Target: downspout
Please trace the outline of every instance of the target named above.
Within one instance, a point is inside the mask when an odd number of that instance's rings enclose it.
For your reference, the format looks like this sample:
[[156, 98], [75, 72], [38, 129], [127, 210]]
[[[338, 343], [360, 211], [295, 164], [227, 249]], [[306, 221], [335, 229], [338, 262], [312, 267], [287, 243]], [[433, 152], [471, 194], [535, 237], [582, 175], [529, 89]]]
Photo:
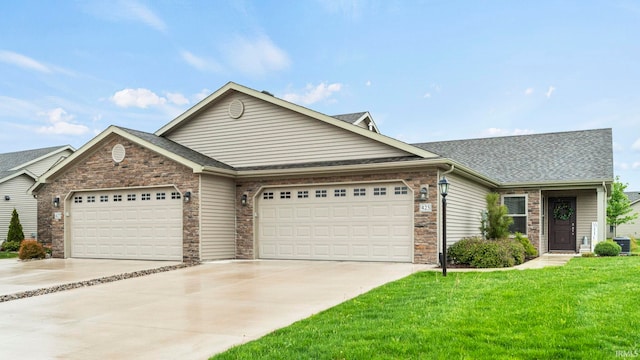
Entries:
[[449, 165], [451, 166], [450, 169], [442, 173], [442, 177], [443, 176], [450, 173], [454, 171], [455, 167], [455, 165], [453, 164]]

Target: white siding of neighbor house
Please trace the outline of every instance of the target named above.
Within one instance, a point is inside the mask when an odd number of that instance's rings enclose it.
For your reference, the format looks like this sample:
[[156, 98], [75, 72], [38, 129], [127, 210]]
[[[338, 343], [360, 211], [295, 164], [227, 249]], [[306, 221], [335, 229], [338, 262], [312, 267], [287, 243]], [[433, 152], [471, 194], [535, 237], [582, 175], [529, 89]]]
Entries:
[[54, 154], [41, 160], [26, 167], [25, 169], [37, 176], [41, 175], [48, 170], [54, 165], [59, 162], [62, 157], [67, 157], [73, 153], [69, 150], [65, 150], [65, 151]]
[[231, 179], [208, 175], [202, 175], [201, 180], [200, 203], [200, 219], [201, 259], [206, 260], [229, 259], [235, 257], [235, 182]]
[[[633, 237], [639, 240], [640, 236], [640, 217], [632, 222], [634, 223], [621, 224], [617, 226], [616, 232], [616, 236], [622, 236]], [[630, 214], [636, 213], [636, 214], [640, 213], [640, 202], [636, 202], [636, 203], [632, 205], [633, 212]]]
[[579, 250], [584, 236], [591, 240], [591, 232], [592, 222], [598, 221], [597, 212], [597, 193], [594, 188], [593, 190], [559, 191], [547, 192], [544, 196], [544, 217], [542, 229], [543, 229], [541, 238], [542, 248], [541, 254], [548, 252], [548, 218], [550, 215], [548, 209], [548, 198], [553, 197], [576, 197], [576, 249]]
[[[235, 167], [292, 164], [298, 163], [391, 157], [409, 155], [406, 152], [343, 129], [244, 94], [234, 92], [221, 99], [185, 124], [167, 134], [168, 138], [213, 158]], [[244, 113], [240, 118], [234, 119], [229, 116], [228, 109], [230, 102], [237, 99], [244, 103]]]
[[457, 175], [451, 174], [447, 174], [446, 176], [450, 183], [449, 194], [447, 197], [447, 241], [448, 247], [464, 237], [481, 235], [480, 229], [481, 212], [486, 209], [486, 194], [490, 192], [489, 188], [473, 182]]
[[[14, 208], [17, 210], [18, 214], [25, 238], [35, 238], [37, 231], [37, 201], [32, 196], [27, 194], [27, 190], [34, 182], [32, 178], [26, 175], [21, 175], [0, 184], [0, 240], [4, 241], [8, 233], [8, 229], [12, 213]], [[5, 200], [5, 195], [9, 196], [10, 200]]]

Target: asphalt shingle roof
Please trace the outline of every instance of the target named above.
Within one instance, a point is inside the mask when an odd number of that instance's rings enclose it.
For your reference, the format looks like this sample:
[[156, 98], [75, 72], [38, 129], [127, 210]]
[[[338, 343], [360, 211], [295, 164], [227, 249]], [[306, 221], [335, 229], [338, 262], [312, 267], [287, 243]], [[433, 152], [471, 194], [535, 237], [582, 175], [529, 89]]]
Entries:
[[0, 154], [0, 178], [4, 178], [15, 173], [16, 172], [21, 170], [21, 168], [14, 170], [9, 170], [36, 159], [37, 159], [65, 146], [55, 146], [53, 147], [41, 148], [8, 153], [4, 153]]
[[126, 128], [120, 127], [119, 128], [130, 134], [142, 139], [161, 148], [200, 165], [213, 167], [230, 170], [234, 170], [233, 167], [222, 162], [216, 160], [203, 154], [163, 137], [158, 136], [150, 133]]
[[612, 129], [587, 130], [527, 135], [422, 143], [413, 145], [458, 162], [486, 176], [504, 184], [515, 183], [548, 182], [613, 179]]
[[625, 193], [632, 204], [640, 200], [640, 192], [638, 191], [634, 191], [632, 192], [625, 192]]
[[332, 117], [345, 122], [352, 124], [359, 120], [362, 116], [366, 114], [366, 112], [359, 112], [357, 113], [343, 114], [337, 115], [333, 115]]

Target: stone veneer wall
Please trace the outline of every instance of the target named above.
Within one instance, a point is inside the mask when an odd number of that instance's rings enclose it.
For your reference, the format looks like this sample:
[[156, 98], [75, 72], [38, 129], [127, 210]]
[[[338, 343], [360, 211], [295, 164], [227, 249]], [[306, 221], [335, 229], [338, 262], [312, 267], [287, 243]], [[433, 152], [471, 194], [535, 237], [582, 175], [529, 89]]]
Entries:
[[[421, 185], [427, 185], [431, 188], [437, 188], [437, 169], [429, 169], [421, 172], [408, 172], [384, 173], [344, 176], [323, 176], [299, 178], [289, 178], [242, 180], [237, 180], [236, 203], [237, 226], [236, 249], [236, 257], [240, 259], [253, 259], [257, 257], [256, 248], [254, 241], [254, 196], [265, 187], [277, 185], [316, 184], [347, 182], [362, 182], [384, 180], [403, 180], [412, 188], [414, 195], [414, 242], [414, 263], [437, 263], [437, 252], [438, 224], [437, 219], [439, 208], [436, 194], [432, 194], [428, 201], [432, 203], [433, 211], [420, 213], [418, 200]], [[247, 194], [248, 202], [247, 206], [240, 206], [242, 194]]]
[[[191, 201], [183, 204], [183, 262], [199, 261], [199, 175], [194, 173], [191, 169], [116, 135], [108, 138], [94, 150], [77, 160], [73, 166], [42, 187], [38, 192], [38, 238], [40, 242], [52, 246], [53, 257], [64, 258], [64, 227], [65, 199], [72, 191], [163, 185], [175, 185], [181, 193], [191, 191]], [[126, 155], [122, 163], [115, 163], [112, 158], [112, 147], [119, 143], [125, 147]], [[53, 199], [56, 195], [61, 198], [60, 208], [53, 208]], [[64, 219], [54, 220], [54, 212], [61, 212]]]
[[541, 197], [541, 191], [538, 189], [519, 189], [517, 190], [501, 191], [500, 195], [527, 195], [527, 202], [528, 206], [527, 213], [527, 234], [525, 234], [540, 254], [541, 252], [540, 236], [541, 232], [541, 208], [542, 204]]

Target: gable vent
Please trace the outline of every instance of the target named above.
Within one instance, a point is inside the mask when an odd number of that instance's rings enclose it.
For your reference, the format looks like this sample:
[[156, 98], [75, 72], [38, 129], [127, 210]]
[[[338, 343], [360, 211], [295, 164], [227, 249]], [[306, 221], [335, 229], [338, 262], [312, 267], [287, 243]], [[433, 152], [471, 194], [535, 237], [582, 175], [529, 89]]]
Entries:
[[244, 105], [241, 101], [236, 99], [232, 101], [229, 105], [228, 112], [230, 117], [234, 119], [237, 119], [241, 117], [244, 111]]
[[114, 161], [114, 162], [119, 163], [123, 161], [125, 157], [125, 150], [124, 146], [120, 144], [116, 144], [112, 149], [112, 157]]

